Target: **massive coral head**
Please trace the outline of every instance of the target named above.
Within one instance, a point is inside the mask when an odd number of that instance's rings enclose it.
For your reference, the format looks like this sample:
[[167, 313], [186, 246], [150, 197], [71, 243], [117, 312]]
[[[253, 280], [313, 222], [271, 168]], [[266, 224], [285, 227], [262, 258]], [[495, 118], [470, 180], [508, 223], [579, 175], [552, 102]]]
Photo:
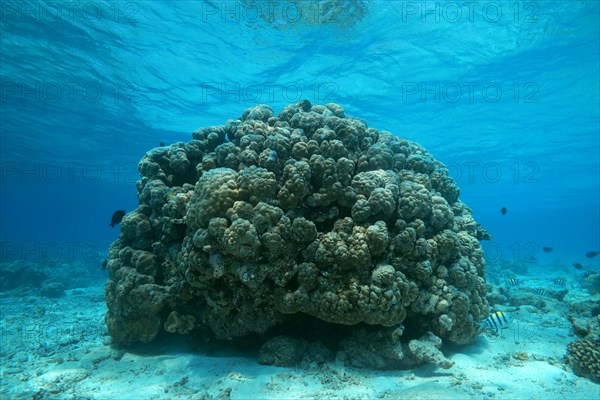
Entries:
[[286, 106], [277, 116], [268, 105], [257, 105], [224, 125], [195, 130], [192, 141], [149, 150], [139, 163], [141, 179], [138, 183], [139, 208], [123, 218], [121, 235], [110, 247], [106, 322], [111, 336], [117, 343], [150, 342], [162, 331], [230, 338], [265, 332], [300, 317], [342, 325], [364, 324], [382, 328], [405, 325], [405, 333], [414, 339], [430, 332], [459, 344], [474, 340], [480, 320], [487, 315], [483, 255], [478, 239], [490, 237], [473, 219], [470, 209], [459, 200], [459, 190], [445, 166], [418, 144], [367, 126], [364, 121], [348, 116], [338, 104], [312, 105], [307, 100]]

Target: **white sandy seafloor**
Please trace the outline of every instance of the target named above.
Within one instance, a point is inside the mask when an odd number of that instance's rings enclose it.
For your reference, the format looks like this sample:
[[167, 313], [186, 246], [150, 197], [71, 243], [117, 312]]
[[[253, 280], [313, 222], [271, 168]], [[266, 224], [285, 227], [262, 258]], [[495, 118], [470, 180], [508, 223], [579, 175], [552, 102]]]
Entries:
[[[56, 299], [40, 297], [35, 289], [22, 289], [1, 293], [1, 340], [0, 344], [1, 368], [0, 399], [222, 399], [480, 399], [485, 398], [508, 399], [600, 399], [600, 385], [575, 375], [562, 362], [567, 344], [575, 338], [567, 320], [564, 302], [548, 299], [548, 312], [524, 305], [512, 313], [515, 324], [499, 336], [483, 333], [473, 345], [447, 347], [442, 350], [456, 364], [447, 371], [429, 364], [413, 370], [378, 371], [353, 369], [336, 362], [304, 369], [262, 366], [257, 363], [256, 355], [227, 350], [209, 351], [184, 339], [169, 343], [139, 345], [127, 351], [112, 348], [103, 320], [106, 309], [103, 296], [102, 282], [94, 286], [68, 290], [64, 297]], [[567, 296], [590, 296], [576, 287]]]

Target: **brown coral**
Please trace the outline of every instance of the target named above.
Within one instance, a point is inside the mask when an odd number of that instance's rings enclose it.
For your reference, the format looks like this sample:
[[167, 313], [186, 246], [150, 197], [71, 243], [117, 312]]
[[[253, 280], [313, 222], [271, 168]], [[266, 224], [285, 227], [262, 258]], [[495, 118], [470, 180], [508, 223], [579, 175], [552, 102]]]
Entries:
[[305, 101], [289, 105], [277, 116], [269, 106], [259, 105], [246, 110], [241, 117], [222, 125], [195, 130], [191, 141], [149, 151], [140, 161], [139, 208], [123, 219], [121, 237], [111, 246], [106, 294], [109, 309], [106, 320], [109, 332], [116, 342], [152, 341], [161, 330], [183, 333], [211, 330], [217, 338], [231, 338], [264, 331], [301, 315], [321, 321], [347, 325], [365, 323], [380, 327], [411, 326], [413, 338], [430, 331], [443, 339], [465, 344], [476, 336], [479, 322], [486, 314], [483, 254], [478, 240], [487, 234], [473, 219], [469, 208], [458, 200], [459, 191], [445, 167], [419, 145], [367, 126], [365, 122], [346, 116], [339, 104], [315, 105]]
[[600, 383], [600, 315], [597, 315], [586, 320], [587, 324], [584, 323], [585, 320], [579, 319], [573, 316], [569, 318], [573, 325], [575, 332], [581, 337], [568, 345], [565, 360], [572, 368], [577, 375], [588, 378], [597, 383]]
[[568, 362], [576, 373], [581, 376], [587, 377], [600, 384], [600, 338], [599, 336], [576, 340], [568, 345], [568, 353], [567, 358]]

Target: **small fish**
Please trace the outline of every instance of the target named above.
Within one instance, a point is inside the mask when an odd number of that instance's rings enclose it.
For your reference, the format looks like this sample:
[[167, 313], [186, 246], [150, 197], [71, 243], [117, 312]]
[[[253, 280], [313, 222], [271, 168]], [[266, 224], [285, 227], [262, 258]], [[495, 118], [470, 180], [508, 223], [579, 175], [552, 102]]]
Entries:
[[119, 224], [122, 220], [126, 213], [124, 210], [118, 210], [114, 212], [111, 219], [111, 223], [109, 225], [114, 228], [115, 225]]
[[502, 207], [501, 212], [502, 215], [506, 215], [507, 211], [506, 207]]
[[165, 142], [163, 141], [162, 140], [159, 144], [160, 147], [162, 147], [166, 146]]
[[512, 318], [508, 314], [501, 311], [493, 311], [486, 319], [482, 321], [482, 328], [493, 329], [497, 332], [500, 329], [505, 329], [510, 326], [512, 322]]
[[590, 258], [592, 258], [598, 256], [600, 253], [600, 252], [596, 251], [591, 251], [587, 253], [586, 252], [585, 257]]
[[583, 265], [580, 263], [575, 263], [573, 264], [572, 264], [574, 268], [579, 269], [583, 269]]
[[565, 280], [562, 278], [556, 278], [552, 281], [556, 284], [561, 286], [565, 286]]
[[549, 253], [553, 251], [553, 248], [551, 247], [543, 247], [542, 249], [544, 252]]
[[587, 282], [591, 282], [592, 280], [592, 276], [595, 275], [591, 272], [587, 273], [584, 277], [584, 280]]
[[102, 270], [106, 270], [108, 261], [109, 260], [105, 259], [102, 264]]
[[520, 280], [516, 278], [508, 278], [507, 281], [507, 285], [510, 286], [518, 286], [520, 284]]
[[545, 289], [539, 288], [535, 290], [535, 293], [540, 296], [547, 296], [547, 291]]

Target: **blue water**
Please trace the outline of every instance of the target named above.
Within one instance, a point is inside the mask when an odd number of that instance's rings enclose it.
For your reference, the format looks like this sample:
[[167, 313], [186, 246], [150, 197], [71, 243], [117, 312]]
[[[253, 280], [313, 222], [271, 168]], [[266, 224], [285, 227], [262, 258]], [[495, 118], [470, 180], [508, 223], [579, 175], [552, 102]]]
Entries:
[[[567, 307], [598, 304], [584, 278], [599, 268], [599, 257], [585, 258], [587, 252], [600, 250], [600, 4], [597, 0], [464, 2], [375, 0], [187, 1], [48, 1], [0, 0], [0, 268], [19, 260], [48, 267], [63, 263], [56, 276], [82, 276], [65, 286], [70, 291], [61, 301], [34, 289], [15, 289], [13, 298], [0, 291], [0, 351], [4, 394], [22, 391], [19, 381], [37, 398], [46, 390], [40, 383], [61, 352], [67, 361], [59, 371], [69, 373], [71, 352], [80, 370], [110, 359], [120, 361], [101, 340], [107, 339], [102, 288], [107, 275], [100, 267], [110, 244], [118, 238], [121, 228], [108, 226], [114, 210], [133, 211], [137, 206], [137, 164], [144, 153], [159, 145], [191, 140], [191, 132], [200, 127], [224, 124], [258, 102], [270, 105], [277, 114], [287, 105], [307, 98], [313, 104], [339, 103], [349, 115], [365, 120], [370, 126], [419, 143], [448, 167], [475, 219], [494, 236], [483, 243], [492, 295], [518, 293], [519, 288], [503, 287], [515, 270], [499, 273], [505, 259], [530, 271], [516, 273], [525, 290], [542, 288], [555, 297], [540, 295], [532, 299], [548, 301], [549, 308], [521, 307], [522, 320], [540, 329], [537, 346], [522, 347], [498, 337], [507, 356], [517, 350], [554, 356], [556, 362], [540, 364], [541, 377], [551, 367], [563, 374], [560, 363], [573, 334], [565, 317]], [[21, 342], [12, 350], [8, 337], [29, 324], [37, 327], [45, 321], [67, 326], [80, 322], [88, 342], [51, 340], [31, 350]], [[102, 374], [108, 372], [114, 389], [129, 391], [131, 380], [150, 376], [142, 363], [137, 371], [108, 368], [88, 380], [111, 393]], [[212, 355], [185, 366], [182, 376], [193, 370], [193, 379], [206, 379], [212, 391], [222, 380], [209, 364], [223, 361]], [[565, 393], [591, 394], [590, 387], [548, 376], [538, 388], [564, 385]], [[378, 384], [403, 385], [393, 373], [377, 376]], [[447, 373], [422, 370], [416, 376], [430, 373], [434, 382], [452, 379]], [[471, 357], [493, 350], [484, 347], [455, 350]], [[243, 371], [234, 359], [225, 361], [222, 375], [229, 377], [231, 365]], [[574, 294], [570, 304], [555, 296], [562, 289]], [[504, 361], [491, 354], [484, 369], [496, 362], [504, 369]], [[136, 381], [141, 389], [154, 390], [146, 381]], [[89, 276], [90, 284], [84, 291], [77, 286]], [[254, 357], [248, 361], [252, 375], [256, 364]], [[583, 263], [582, 271], [572, 269], [575, 262]], [[567, 279], [566, 287], [550, 279]], [[506, 398], [522, 391], [505, 391]], [[282, 380], [277, 370], [272, 382]]]
[[[448, 166], [461, 188], [461, 199], [473, 209], [475, 218], [491, 232], [503, 255], [528, 244], [555, 247], [554, 257], [580, 260], [585, 252], [599, 249], [599, 179], [599, 3], [595, 1], [476, 3], [472, 9], [460, 3], [382, 1], [362, 2], [347, 0], [330, 10], [325, 2], [282, 2], [269, 6], [266, 2], [180, 1], [164, 3], [151, 1], [69, 3], [18, 1], [2, 1], [1, 56], [1, 221], [2, 259], [39, 256], [30, 248], [58, 243], [65, 252], [69, 242], [103, 252], [119, 233], [107, 225], [114, 210], [136, 208], [136, 165], [143, 153], [162, 142], [188, 141], [194, 129], [235, 119], [252, 103], [269, 103], [278, 113], [285, 105], [306, 98], [315, 103], [338, 102], [347, 113], [367, 120], [369, 125], [418, 142]], [[508, 211], [504, 217], [499, 211], [504, 205]]]

